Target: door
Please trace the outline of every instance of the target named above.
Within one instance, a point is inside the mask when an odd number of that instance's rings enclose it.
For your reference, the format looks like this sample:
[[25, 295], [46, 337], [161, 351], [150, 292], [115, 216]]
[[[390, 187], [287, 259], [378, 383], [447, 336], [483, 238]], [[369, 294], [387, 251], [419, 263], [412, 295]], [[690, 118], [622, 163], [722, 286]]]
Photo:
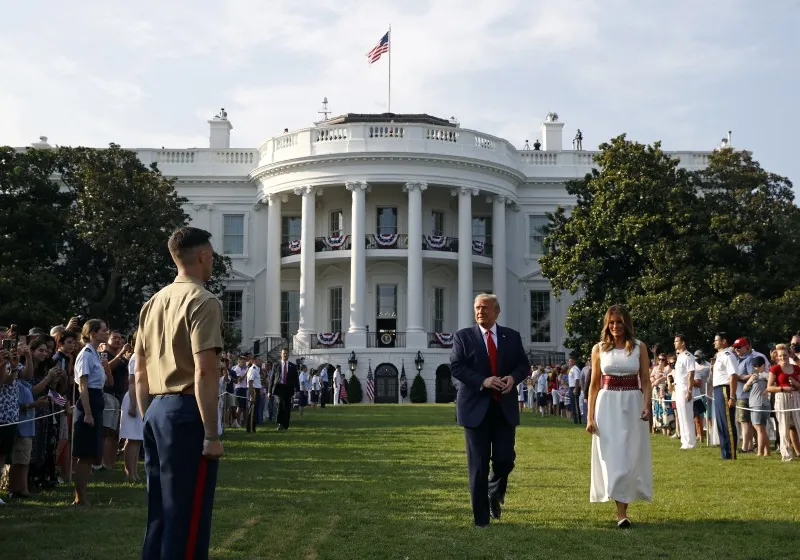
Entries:
[[399, 400], [398, 394], [399, 374], [397, 369], [393, 364], [385, 363], [377, 366], [374, 374], [375, 378], [375, 395], [374, 402], [377, 404], [397, 404]]
[[437, 369], [435, 375], [436, 379], [435, 386], [435, 403], [449, 403], [454, 401], [455, 395], [450, 368], [447, 364], [442, 364]]
[[377, 300], [376, 335], [378, 347], [394, 347], [396, 342], [397, 316], [397, 285], [391, 284], [379, 284], [377, 287]]

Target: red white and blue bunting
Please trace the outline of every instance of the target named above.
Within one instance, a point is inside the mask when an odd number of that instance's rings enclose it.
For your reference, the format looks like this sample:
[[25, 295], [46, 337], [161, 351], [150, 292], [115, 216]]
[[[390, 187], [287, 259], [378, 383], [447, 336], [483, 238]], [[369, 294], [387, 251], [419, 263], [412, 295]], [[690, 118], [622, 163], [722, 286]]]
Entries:
[[482, 255], [484, 252], [485, 246], [485, 242], [476, 240], [473, 240], [472, 245], [473, 253], [478, 255]]
[[444, 236], [430, 235], [426, 235], [425, 238], [427, 244], [429, 248], [437, 250], [442, 249], [445, 245], [448, 238]]
[[442, 346], [449, 347], [453, 345], [454, 336], [453, 333], [442, 332], [438, 334], [438, 332], [433, 334], [437, 340]]
[[299, 240], [292, 240], [294, 241], [289, 241], [288, 246], [289, 251], [296, 254], [301, 252], [301, 241]]
[[393, 247], [397, 242], [399, 235], [397, 234], [379, 234], [381, 233], [375, 235], [375, 239], [377, 244], [382, 247]]
[[325, 333], [317, 333], [317, 339], [320, 344], [324, 346], [332, 346], [339, 342], [340, 338], [340, 332], [327, 332]]
[[337, 236], [329, 236], [324, 238], [324, 242], [326, 246], [332, 249], [342, 249], [345, 245], [348, 239], [349, 235], [341, 235]]

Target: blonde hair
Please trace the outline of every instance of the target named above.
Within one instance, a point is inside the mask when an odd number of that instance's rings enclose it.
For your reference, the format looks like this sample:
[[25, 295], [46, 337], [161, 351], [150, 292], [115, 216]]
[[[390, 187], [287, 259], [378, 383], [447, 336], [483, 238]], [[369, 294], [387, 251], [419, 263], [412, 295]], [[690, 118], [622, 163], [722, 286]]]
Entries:
[[85, 344], [87, 344], [91, 342], [92, 335], [99, 331], [104, 323], [101, 319], [88, 319], [83, 326], [80, 337], [81, 341]]
[[489, 300], [493, 302], [496, 309], [500, 311], [500, 306], [499, 301], [497, 295], [493, 294], [485, 293], [481, 293], [483, 294], [478, 294], [475, 298], [473, 302], [473, 306], [479, 301], [485, 300]]
[[634, 336], [634, 330], [632, 320], [630, 315], [626, 308], [618, 304], [609, 307], [603, 319], [603, 326], [601, 333], [600, 349], [605, 352], [614, 349], [615, 345], [614, 337], [610, 330], [609, 323], [612, 317], [616, 315], [620, 318], [624, 326], [625, 348], [628, 354], [632, 353], [635, 347], [636, 342]]

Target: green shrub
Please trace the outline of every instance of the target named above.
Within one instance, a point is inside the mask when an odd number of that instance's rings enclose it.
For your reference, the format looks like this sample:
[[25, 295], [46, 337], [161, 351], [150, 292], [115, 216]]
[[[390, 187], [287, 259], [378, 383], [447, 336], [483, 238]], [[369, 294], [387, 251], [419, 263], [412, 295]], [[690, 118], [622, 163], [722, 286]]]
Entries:
[[361, 403], [363, 398], [363, 393], [361, 384], [355, 373], [349, 378], [347, 387], [348, 399], [349, 403], [353, 404], [356, 403]]
[[410, 401], [413, 403], [427, 403], [427, 391], [426, 387], [425, 382], [421, 375], [418, 373], [415, 377], [412, 384], [410, 392]]

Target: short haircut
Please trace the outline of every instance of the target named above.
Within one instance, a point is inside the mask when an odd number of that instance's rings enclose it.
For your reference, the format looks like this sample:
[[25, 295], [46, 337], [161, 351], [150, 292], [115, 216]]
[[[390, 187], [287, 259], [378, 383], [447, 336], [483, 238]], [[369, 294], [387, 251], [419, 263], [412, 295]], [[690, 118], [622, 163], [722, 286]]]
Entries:
[[185, 226], [179, 228], [173, 232], [168, 241], [168, 248], [173, 258], [190, 263], [194, 260], [194, 249], [210, 244], [211, 233], [207, 231], [193, 227]]
[[577, 354], [575, 353], [570, 353], [569, 355], [569, 359], [576, 360], [577, 362]]
[[66, 330], [61, 333], [60, 337], [58, 337], [57, 342], [59, 345], [63, 345], [66, 341], [66, 340], [71, 338], [77, 340], [79, 335], [73, 331]]
[[493, 302], [495, 306], [499, 311], [500, 307], [499, 301], [497, 295], [488, 293], [481, 293], [483, 294], [478, 294], [475, 298], [473, 302], [473, 307], [478, 301], [485, 300], [489, 300]]
[[753, 365], [757, 367], [763, 366], [767, 363], [766, 362], [763, 356], [755, 356], [753, 360]]
[[727, 332], [722, 331], [715, 333], [715, 336], [720, 338], [722, 340], [728, 341], [728, 336]]
[[687, 343], [686, 339], [684, 335], [680, 333], [676, 333], [674, 336], [674, 338], [678, 338], [679, 339], [685, 344]]

